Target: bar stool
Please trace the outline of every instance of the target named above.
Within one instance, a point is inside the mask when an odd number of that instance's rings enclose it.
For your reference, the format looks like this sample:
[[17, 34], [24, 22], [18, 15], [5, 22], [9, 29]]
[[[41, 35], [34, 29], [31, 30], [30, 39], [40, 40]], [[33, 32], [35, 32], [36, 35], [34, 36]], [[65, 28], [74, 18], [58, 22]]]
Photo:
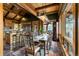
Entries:
[[17, 35], [15, 33], [12, 37], [11, 49], [14, 51], [16, 50], [16, 45]]
[[20, 47], [23, 47], [24, 45], [24, 39], [25, 41], [24, 36], [26, 35], [20, 34]]
[[17, 38], [16, 43], [16, 48], [19, 49], [20, 47], [20, 37], [19, 39], [20, 34], [18, 33], [16, 34]]

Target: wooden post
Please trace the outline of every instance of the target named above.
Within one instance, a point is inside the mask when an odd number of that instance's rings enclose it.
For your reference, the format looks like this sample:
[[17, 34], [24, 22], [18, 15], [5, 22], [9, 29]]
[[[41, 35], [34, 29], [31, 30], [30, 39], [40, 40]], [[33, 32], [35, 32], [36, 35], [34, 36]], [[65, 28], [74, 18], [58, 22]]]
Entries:
[[[79, 34], [79, 8], [78, 9], [78, 36]], [[79, 36], [78, 38], [78, 57], [79, 55]], [[79, 3], [78, 6], [79, 7]]]
[[4, 55], [3, 54], [3, 5], [4, 4], [0, 3], [0, 56]]
[[75, 4], [73, 4], [72, 10], [74, 18], [74, 25], [73, 34], [74, 32], [73, 37], [73, 54], [75, 57], [76, 53], [76, 27], [77, 29], [76, 24], [76, 11]]
[[75, 48], [75, 55], [78, 56], [78, 4], [76, 2], [75, 7], [76, 11], [75, 12], [75, 34], [76, 32], [75, 37], [75, 44], [76, 42], [75, 46], [76, 50]]

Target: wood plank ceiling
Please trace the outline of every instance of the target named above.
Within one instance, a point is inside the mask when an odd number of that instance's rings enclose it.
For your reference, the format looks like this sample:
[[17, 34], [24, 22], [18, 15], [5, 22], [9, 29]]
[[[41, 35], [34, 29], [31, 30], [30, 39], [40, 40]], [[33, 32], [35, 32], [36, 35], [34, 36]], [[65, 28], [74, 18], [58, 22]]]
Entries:
[[13, 3], [9, 4], [11, 3], [6, 4], [8, 3], [4, 3], [3, 5], [4, 11], [3, 16], [4, 14], [4, 19], [13, 20], [14, 21], [15, 20], [19, 22], [23, 20], [24, 21], [25, 20], [26, 21], [31, 20], [29, 21], [35, 20], [39, 20], [39, 18], [37, 18], [37, 12], [38, 12], [45, 9], [45, 11], [47, 14], [48, 15], [55, 13], [58, 13], [59, 9], [59, 4], [55, 3], [16, 3], [18, 4]]
[[[17, 4], [24, 8], [24, 9], [29, 10], [31, 13], [34, 14], [35, 16], [37, 16], [37, 12], [42, 12], [42, 10], [45, 10], [46, 14], [50, 19], [51, 17], [49, 17], [48, 15], [54, 16], [54, 13], [55, 15], [59, 12], [60, 4], [59, 3], [25, 3], [25, 4]], [[55, 17], [57, 17], [55, 16]], [[27, 7], [28, 6], [28, 7]], [[58, 16], [58, 15], [57, 15]]]
[[45, 3], [41, 4], [43, 3], [39, 4], [41, 3], [37, 4], [38, 3], [34, 4], [31, 4], [36, 8], [34, 9], [38, 12], [42, 12], [40, 11], [45, 10], [47, 16], [49, 20], [57, 19], [58, 17], [58, 15], [60, 4], [56, 3]]
[[[26, 5], [29, 6], [29, 8], [31, 8], [32, 10], [36, 12], [41, 11], [45, 9], [45, 11], [46, 13], [58, 12], [59, 11], [60, 4], [59, 3], [27, 3], [25, 4], [25, 7]], [[24, 4], [23, 4], [24, 5]], [[23, 6], [24, 7], [24, 6]]]
[[41, 11], [45, 9], [45, 12], [50, 13], [57, 11], [58, 13], [59, 8], [59, 4], [55, 3], [35, 3], [31, 4], [33, 5], [36, 11]]
[[13, 20], [15, 22], [19, 22], [17, 23], [22, 22], [29, 21], [38, 20], [38, 18], [29, 12], [17, 5], [18, 4], [12, 3], [11, 4], [9, 3], [10, 4], [4, 3], [3, 6], [4, 12], [3, 10], [4, 21], [5, 19], [9, 20]]

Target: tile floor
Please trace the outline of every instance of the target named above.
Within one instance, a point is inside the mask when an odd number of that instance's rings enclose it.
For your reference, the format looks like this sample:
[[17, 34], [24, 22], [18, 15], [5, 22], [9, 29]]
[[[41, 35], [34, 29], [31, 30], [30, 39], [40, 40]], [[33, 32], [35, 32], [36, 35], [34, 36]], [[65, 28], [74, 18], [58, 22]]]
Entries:
[[[62, 53], [62, 52], [59, 42], [52, 41], [51, 49], [49, 50], [49, 54], [46, 54], [46, 56], [63, 56]], [[9, 55], [14, 56], [25, 56], [24, 47], [20, 49], [15, 52], [9, 53], [11, 52], [7, 49], [8, 50], [4, 50], [4, 56], [11, 56]], [[44, 53], [43, 55], [44, 52], [43, 49], [41, 52], [43, 57]], [[39, 52], [38, 51], [37, 56], [40, 56]]]

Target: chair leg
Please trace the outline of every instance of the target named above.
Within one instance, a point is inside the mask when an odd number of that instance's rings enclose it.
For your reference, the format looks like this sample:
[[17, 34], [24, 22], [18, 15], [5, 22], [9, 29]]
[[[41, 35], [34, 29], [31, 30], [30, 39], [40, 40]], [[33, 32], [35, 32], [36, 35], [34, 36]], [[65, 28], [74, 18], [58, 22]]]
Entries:
[[28, 56], [28, 54], [26, 50], [25, 52], [25, 56]]
[[34, 52], [33, 55], [34, 56], [35, 56]]
[[39, 51], [40, 53], [40, 57], [41, 55], [41, 47]]
[[45, 47], [44, 45], [44, 57], [45, 55], [45, 51], [46, 53]]

